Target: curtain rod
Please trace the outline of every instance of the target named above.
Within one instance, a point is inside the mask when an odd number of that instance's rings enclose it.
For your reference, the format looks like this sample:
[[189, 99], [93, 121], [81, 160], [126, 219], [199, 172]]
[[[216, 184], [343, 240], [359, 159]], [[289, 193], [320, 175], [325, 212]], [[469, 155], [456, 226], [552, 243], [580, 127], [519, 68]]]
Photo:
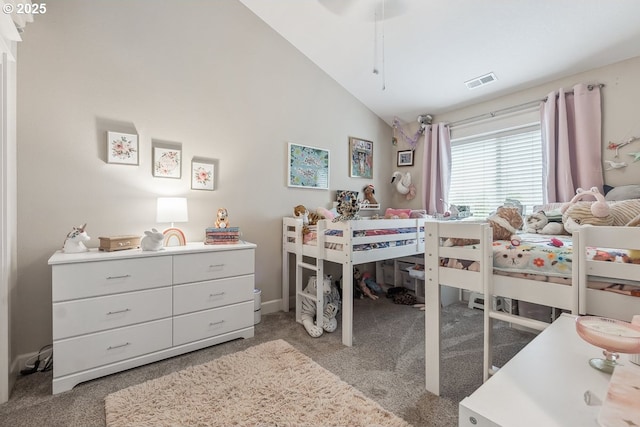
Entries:
[[[448, 125], [450, 129], [454, 127], [485, 119], [490, 119], [502, 114], [523, 111], [527, 109], [532, 108], [538, 105], [542, 102], [546, 102], [549, 98], [547, 97], [541, 99], [535, 100], [512, 106], [482, 114], [459, 120], [449, 123]], [[603, 88], [605, 84], [589, 84], [586, 88], [590, 91], [596, 87]], [[573, 93], [573, 90], [568, 90], [564, 93]]]

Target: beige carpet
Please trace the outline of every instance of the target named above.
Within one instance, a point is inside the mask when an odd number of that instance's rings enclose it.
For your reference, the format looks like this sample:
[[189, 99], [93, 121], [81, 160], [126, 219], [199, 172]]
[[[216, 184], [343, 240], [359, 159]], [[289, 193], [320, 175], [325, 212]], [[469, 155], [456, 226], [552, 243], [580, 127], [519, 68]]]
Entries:
[[275, 340], [251, 347], [243, 351], [224, 356], [202, 365], [194, 366], [175, 373], [112, 393], [105, 398], [106, 423], [108, 427], [128, 426], [336, 426], [409, 426], [408, 423], [386, 410], [282, 340]]

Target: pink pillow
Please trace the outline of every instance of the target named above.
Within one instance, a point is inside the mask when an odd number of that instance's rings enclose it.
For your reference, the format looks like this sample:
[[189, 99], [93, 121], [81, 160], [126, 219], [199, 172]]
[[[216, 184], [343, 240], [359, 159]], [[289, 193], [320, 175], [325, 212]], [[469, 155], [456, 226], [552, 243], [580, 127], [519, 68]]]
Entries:
[[387, 208], [385, 212], [385, 218], [390, 219], [397, 219], [395, 218], [404, 219], [409, 218], [411, 213], [411, 209], [401, 209]]

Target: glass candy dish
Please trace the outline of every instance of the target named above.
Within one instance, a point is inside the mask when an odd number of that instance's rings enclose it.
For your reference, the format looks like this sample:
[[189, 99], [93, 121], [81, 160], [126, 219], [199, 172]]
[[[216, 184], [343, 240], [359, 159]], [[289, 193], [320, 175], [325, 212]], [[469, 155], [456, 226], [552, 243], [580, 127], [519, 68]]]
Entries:
[[624, 353], [633, 354], [640, 353], [640, 327], [627, 322], [602, 317], [592, 316], [581, 316], [576, 319], [576, 331], [581, 338], [591, 344], [598, 347], [603, 348], [604, 359], [600, 358], [594, 358], [589, 361], [590, 365], [596, 369], [608, 373], [612, 373], [620, 353]]

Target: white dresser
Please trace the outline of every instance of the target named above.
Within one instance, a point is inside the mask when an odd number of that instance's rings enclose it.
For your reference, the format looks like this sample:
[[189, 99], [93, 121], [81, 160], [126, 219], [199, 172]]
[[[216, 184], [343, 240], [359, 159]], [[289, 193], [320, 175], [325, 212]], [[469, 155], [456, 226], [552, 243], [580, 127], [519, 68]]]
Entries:
[[[611, 375], [596, 370], [589, 365], [590, 358], [602, 357], [602, 350], [581, 339], [575, 329], [576, 316], [563, 314], [543, 331], [493, 376], [472, 394], [459, 403], [459, 426], [464, 427], [595, 427], [599, 426], [597, 419], [607, 392]], [[632, 368], [640, 370], [638, 366], [632, 365], [627, 354], [621, 354], [620, 362]], [[584, 397], [587, 391], [591, 397], [588, 404]]]
[[157, 252], [142, 251], [138, 249], [113, 252], [100, 252], [96, 250], [75, 254], [55, 253], [49, 260], [52, 270], [53, 332], [53, 394], [69, 390], [81, 382], [234, 339], [254, 337], [254, 288], [255, 244], [243, 242], [234, 245], [208, 245], [193, 243], [178, 247], [170, 247]]

